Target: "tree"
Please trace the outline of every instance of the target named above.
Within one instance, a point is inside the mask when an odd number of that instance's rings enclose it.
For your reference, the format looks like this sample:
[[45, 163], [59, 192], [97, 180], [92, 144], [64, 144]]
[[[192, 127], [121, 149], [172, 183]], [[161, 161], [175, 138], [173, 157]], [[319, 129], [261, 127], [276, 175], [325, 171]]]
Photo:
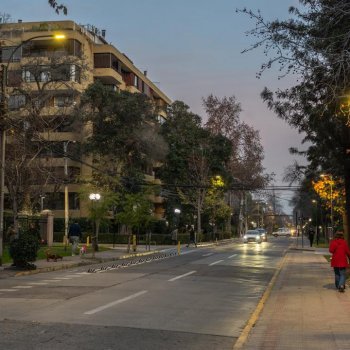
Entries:
[[48, 0], [49, 5], [54, 9], [57, 14], [60, 14], [62, 11], [64, 15], [67, 15], [68, 11], [67, 7], [64, 5], [59, 3], [58, 4], [56, 0]]
[[[9, 70], [7, 84], [10, 94], [8, 101], [9, 112], [6, 121], [9, 131], [9, 146], [6, 153], [5, 182], [10, 198], [15, 226], [17, 228], [18, 211], [23, 211], [32, 214], [37, 206], [39, 197], [43, 194], [46, 186], [51, 184], [57, 192], [64, 179], [58, 173], [50, 161], [45, 159], [45, 155], [54, 153], [63, 156], [63, 146], [51, 141], [51, 133], [66, 124], [73, 125], [69, 111], [76, 96], [74, 92], [74, 84], [85, 77], [84, 72], [86, 67], [82, 58], [78, 57], [63, 58], [55, 54], [55, 48], [65, 48], [65, 43], [55, 44], [49, 65], [43, 58], [33, 58], [30, 53], [32, 42], [23, 44], [22, 53], [26, 60], [19, 69]], [[67, 89], [64, 96], [59, 96], [59, 92], [63, 86]], [[63, 104], [56, 108], [57, 98], [62, 97]]]
[[343, 176], [345, 181], [347, 217], [350, 218], [350, 164], [349, 153], [345, 150], [349, 149], [349, 131], [348, 124], [350, 113], [347, 97], [350, 84], [350, 72], [348, 44], [348, 34], [350, 30], [350, 3], [340, 0], [300, 0], [301, 8], [291, 7], [290, 12], [292, 18], [282, 21], [266, 22], [260, 13], [256, 14], [244, 8], [243, 12], [255, 19], [257, 26], [249, 33], [258, 37], [258, 41], [248, 50], [263, 47], [265, 51], [270, 57], [262, 66], [259, 74], [275, 64], [279, 65], [282, 76], [293, 73], [298, 76], [297, 83], [291, 88], [284, 90], [279, 90], [274, 93], [267, 89], [263, 91], [262, 96], [269, 106], [281, 118], [301, 132], [306, 134], [304, 141], [309, 141], [311, 145], [304, 153], [310, 162], [309, 167], [310, 172], [316, 174], [323, 170], [330, 173], [334, 176]]
[[116, 216], [117, 221], [126, 226], [126, 231], [128, 235], [128, 246], [127, 250], [130, 251], [130, 242], [131, 234], [136, 231], [138, 234], [140, 229], [140, 228], [147, 229], [151, 222], [155, 220], [153, 214], [153, 204], [150, 198], [151, 193], [150, 189], [145, 188], [141, 191], [137, 193], [125, 193], [120, 200], [118, 212]]
[[[83, 122], [91, 125], [91, 130], [83, 145], [83, 153], [94, 156], [94, 165], [101, 170], [93, 175], [99, 177], [100, 183], [109, 181], [108, 177], [122, 177], [125, 187], [132, 187], [137, 190], [136, 185], [144, 182], [144, 174], [153, 168], [154, 163], [163, 160], [167, 148], [162, 138], [159, 134], [159, 126], [156, 120], [156, 110], [150, 99], [146, 95], [138, 93], [130, 93], [126, 91], [114, 92], [100, 82], [95, 82], [83, 94], [78, 112], [81, 116]], [[103, 173], [109, 176], [102, 176]]]
[[201, 217], [207, 190], [210, 186], [210, 180], [213, 175], [225, 175], [225, 165], [230, 156], [231, 148], [230, 141], [222, 135], [214, 135], [202, 127], [200, 117], [190, 111], [188, 106], [180, 101], [175, 101], [170, 107], [168, 111], [168, 117], [166, 121], [162, 126], [162, 133], [169, 147], [169, 151], [161, 171], [161, 178], [164, 183], [164, 187], [169, 191], [176, 190], [179, 201], [185, 205], [192, 208], [192, 218], [195, 214], [197, 218], [197, 231], [201, 233]]

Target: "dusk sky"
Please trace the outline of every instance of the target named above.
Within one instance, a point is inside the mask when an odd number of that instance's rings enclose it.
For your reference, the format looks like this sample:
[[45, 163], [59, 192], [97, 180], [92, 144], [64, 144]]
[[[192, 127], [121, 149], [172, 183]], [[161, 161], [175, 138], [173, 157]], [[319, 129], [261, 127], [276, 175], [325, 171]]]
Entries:
[[[255, 23], [248, 16], [236, 13], [235, 9], [245, 7], [255, 10], [260, 9], [266, 19], [287, 18], [289, 5], [298, 5], [298, 0], [127, 0], [64, 0], [57, 0], [68, 6], [68, 16], [58, 15], [49, 7], [46, 0], [1, 0], [1, 12], [10, 14], [14, 20], [32, 21], [51, 20], [72, 20], [80, 24], [90, 24], [107, 31], [106, 39], [129, 57], [141, 71], [147, 70], [149, 78], [154, 82], [173, 100], [182, 100], [205, 120], [205, 114], [201, 105], [201, 99], [211, 94], [219, 97], [235, 95], [242, 107], [241, 119], [259, 131], [265, 152], [264, 165], [268, 173], [276, 173], [276, 185], [282, 185], [281, 179], [285, 167], [293, 163], [294, 156], [289, 155], [288, 147], [300, 147], [301, 136], [273, 114], [260, 99], [260, 93], [265, 86], [274, 89], [278, 87], [287, 87], [294, 77], [278, 80], [277, 68], [267, 72], [258, 80], [255, 75], [266, 58], [260, 50], [242, 54], [242, 50], [248, 47], [255, 39], [246, 36], [245, 31], [254, 27]], [[290, 192], [278, 194], [284, 198], [280, 204], [287, 204], [286, 199], [292, 197]]]

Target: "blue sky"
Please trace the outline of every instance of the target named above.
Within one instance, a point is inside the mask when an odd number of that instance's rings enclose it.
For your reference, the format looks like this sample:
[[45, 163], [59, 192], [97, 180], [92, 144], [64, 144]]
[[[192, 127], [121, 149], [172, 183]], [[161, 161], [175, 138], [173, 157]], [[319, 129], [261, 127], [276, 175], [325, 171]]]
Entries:
[[[259, 96], [265, 85], [271, 88], [286, 87], [293, 81], [292, 77], [282, 80], [277, 80], [278, 70], [272, 70], [264, 74], [260, 80], [256, 79], [256, 73], [266, 58], [260, 50], [241, 55], [241, 51], [249, 46], [254, 40], [245, 35], [245, 31], [253, 27], [254, 23], [248, 16], [236, 13], [235, 9], [245, 7], [255, 10], [260, 9], [265, 18], [271, 19], [288, 17], [288, 6], [299, 4], [297, 0], [118, 0], [62, 0], [68, 7], [68, 16], [58, 15], [48, 6], [46, 0], [1, 0], [1, 12], [9, 13], [14, 20], [32, 21], [69, 19], [81, 24], [90, 24], [107, 31], [106, 39], [127, 55], [141, 71], [147, 70], [149, 78], [153, 81], [173, 100], [181, 100], [187, 103], [193, 111], [205, 117], [200, 100], [211, 93], [219, 97], [235, 95], [237, 99], [242, 105], [241, 119], [260, 131], [261, 141], [265, 150], [265, 158], [264, 165], [268, 173], [276, 172], [276, 185], [282, 184], [281, 179], [284, 168], [293, 162], [294, 156], [289, 156], [288, 147], [300, 147], [301, 136], [266, 108]], [[284, 197], [289, 198], [290, 194], [284, 193]]]

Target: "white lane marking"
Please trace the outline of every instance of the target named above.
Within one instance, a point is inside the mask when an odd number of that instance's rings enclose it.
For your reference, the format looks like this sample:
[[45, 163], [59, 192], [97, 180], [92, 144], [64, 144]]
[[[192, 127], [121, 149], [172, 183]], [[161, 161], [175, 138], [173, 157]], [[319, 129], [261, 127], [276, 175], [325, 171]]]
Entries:
[[230, 259], [238, 255], [236, 254], [234, 254], [228, 257]]
[[38, 285], [46, 285], [49, 283], [39, 282], [30, 282], [27, 284]]
[[34, 287], [30, 285], [24, 286], [18, 285], [20, 286], [15, 286], [12, 288], [23, 289], [28, 289]]
[[86, 272], [78, 272], [75, 274], [80, 275], [90, 275], [90, 273]]
[[170, 282], [174, 281], [181, 278], [188, 276], [194, 273], [196, 273], [196, 271], [193, 271], [186, 273], [182, 275], [178, 276], [168, 280]]
[[213, 253], [206, 253], [208, 254], [204, 254], [201, 256], [205, 257], [215, 254]]
[[17, 289], [0, 289], [0, 292], [12, 292], [19, 291]]
[[225, 260], [219, 260], [210, 264], [208, 265], [211, 266], [212, 266], [224, 261]]
[[67, 275], [64, 277], [75, 278], [79, 278], [83, 276], [81, 275]]
[[72, 278], [65, 277], [62, 277], [58, 278], [53, 278], [53, 280], [69, 280]]
[[53, 280], [43, 280], [43, 282], [60, 282], [60, 280], [55, 280], [51, 279]]
[[180, 254], [181, 255], [189, 254], [195, 252], [196, 252], [196, 250], [193, 250], [189, 251], [181, 251]]
[[135, 298], [144, 294], [148, 292], [147, 290], [144, 290], [137, 293], [133, 294], [129, 296], [115, 301], [107, 304], [85, 312], [84, 313], [84, 314], [89, 315], [91, 315], [104, 310], [111, 307], [124, 302]]

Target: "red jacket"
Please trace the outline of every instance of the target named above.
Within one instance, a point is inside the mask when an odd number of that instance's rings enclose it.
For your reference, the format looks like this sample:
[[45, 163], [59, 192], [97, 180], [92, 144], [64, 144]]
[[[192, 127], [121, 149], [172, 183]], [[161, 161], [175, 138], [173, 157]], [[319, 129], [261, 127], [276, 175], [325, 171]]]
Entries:
[[348, 260], [348, 256], [350, 259], [350, 251], [346, 241], [345, 240], [340, 238], [336, 238], [331, 241], [329, 248], [329, 252], [332, 253], [331, 266], [334, 267], [348, 267], [349, 265]]

